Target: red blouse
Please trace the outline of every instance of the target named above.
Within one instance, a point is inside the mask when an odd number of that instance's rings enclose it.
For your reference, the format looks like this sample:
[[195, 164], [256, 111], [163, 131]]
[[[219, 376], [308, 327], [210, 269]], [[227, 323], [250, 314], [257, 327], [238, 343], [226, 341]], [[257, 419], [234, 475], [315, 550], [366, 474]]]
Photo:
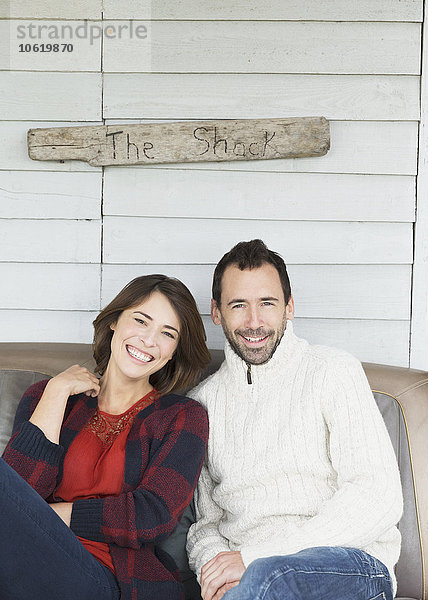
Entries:
[[[99, 498], [107, 496], [118, 496], [122, 491], [124, 479], [125, 452], [126, 440], [136, 414], [155, 400], [158, 394], [154, 389], [119, 416], [103, 412], [98, 409], [86, 426], [76, 437], [70, 446], [64, 460], [63, 479], [55, 495], [67, 502], [73, 502], [79, 499]], [[78, 538], [91, 554], [114, 573], [114, 569], [109, 547], [106, 543], [89, 540]]]

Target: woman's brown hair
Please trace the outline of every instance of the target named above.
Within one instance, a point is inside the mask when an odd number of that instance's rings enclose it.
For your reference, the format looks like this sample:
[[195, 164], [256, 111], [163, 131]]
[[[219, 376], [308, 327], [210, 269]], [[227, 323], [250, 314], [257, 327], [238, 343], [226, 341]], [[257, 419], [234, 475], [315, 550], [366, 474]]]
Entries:
[[195, 301], [187, 287], [180, 280], [160, 274], [153, 274], [136, 278], [126, 285], [112, 301], [102, 310], [93, 323], [94, 327], [93, 353], [96, 364], [96, 371], [102, 375], [106, 369], [111, 355], [111, 341], [113, 334], [110, 326], [116, 322], [123, 311], [140, 304], [155, 291], [162, 293], [170, 302], [176, 313], [180, 322], [180, 331], [176, 350], [170, 361], [159, 371], [151, 375], [149, 380], [152, 386], [162, 394], [175, 390], [187, 390], [196, 383], [202, 371], [210, 361], [210, 354], [206, 345], [206, 336], [204, 326]]

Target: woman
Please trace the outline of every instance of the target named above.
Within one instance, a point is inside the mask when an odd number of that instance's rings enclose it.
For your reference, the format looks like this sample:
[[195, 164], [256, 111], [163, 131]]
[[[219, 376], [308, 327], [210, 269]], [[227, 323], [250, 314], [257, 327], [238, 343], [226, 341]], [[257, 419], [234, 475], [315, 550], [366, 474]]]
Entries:
[[27, 390], [17, 410], [13, 435], [0, 462], [0, 598], [7, 600], [90, 600], [175, 600], [184, 596], [173, 559], [156, 547], [156, 542], [170, 535], [192, 497], [204, 456], [208, 432], [206, 412], [197, 402], [170, 392], [193, 384], [210, 357], [205, 342], [204, 328], [193, 297], [181, 281], [161, 275], [148, 275], [131, 281], [94, 321], [94, 355], [100, 379], [85, 368], [75, 365], [51, 379], [37, 383]]

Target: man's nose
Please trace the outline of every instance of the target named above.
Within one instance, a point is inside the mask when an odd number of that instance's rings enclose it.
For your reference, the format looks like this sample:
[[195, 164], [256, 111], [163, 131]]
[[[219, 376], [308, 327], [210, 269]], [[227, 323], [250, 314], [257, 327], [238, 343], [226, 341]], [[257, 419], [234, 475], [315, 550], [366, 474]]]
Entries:
[[248, 310], [246, 317], [246, 327], [250, 329], [255, 329], [259, 328], [262, 324], [262, 319], [259, 311], [257, 307], [250, 307]]

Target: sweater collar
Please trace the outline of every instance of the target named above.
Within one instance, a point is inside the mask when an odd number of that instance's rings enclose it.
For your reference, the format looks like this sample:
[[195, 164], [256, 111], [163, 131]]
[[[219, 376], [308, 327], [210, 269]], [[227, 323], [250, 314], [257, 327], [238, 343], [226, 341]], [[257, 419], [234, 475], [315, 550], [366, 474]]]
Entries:
[[[287, 320], [287, 324], [286, 329], [282, 338], [271, 359], [265, 363], [260, 365], [256, 365], [252, 364], [250, 369], [252, 381], [258, 381], [262, 380], [267, 376], [272, 376], [279, 367], [282, 371], [287, 363], [288, 363], [295, 352], [299, 343], [299, 338], [296, 337], [293, 331], [293, 325], [291, 320]], [[225, 360], [228, 368], [232, 374], [246, 382], [248, 375], [248, 364], [236, 354], [227, 340], [225, 341]]]

